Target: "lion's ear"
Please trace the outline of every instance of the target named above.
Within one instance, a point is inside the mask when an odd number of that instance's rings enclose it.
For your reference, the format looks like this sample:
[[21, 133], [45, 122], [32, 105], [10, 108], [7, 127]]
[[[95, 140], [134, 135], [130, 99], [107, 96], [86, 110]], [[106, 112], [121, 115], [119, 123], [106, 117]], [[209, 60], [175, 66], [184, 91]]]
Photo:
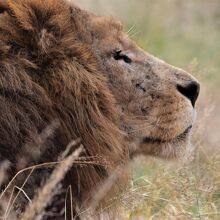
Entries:
[[0, 0], [0, 13], [2, 13], [8, 10], [9, 10], [9, 6], [8, 5], [7, 0]]

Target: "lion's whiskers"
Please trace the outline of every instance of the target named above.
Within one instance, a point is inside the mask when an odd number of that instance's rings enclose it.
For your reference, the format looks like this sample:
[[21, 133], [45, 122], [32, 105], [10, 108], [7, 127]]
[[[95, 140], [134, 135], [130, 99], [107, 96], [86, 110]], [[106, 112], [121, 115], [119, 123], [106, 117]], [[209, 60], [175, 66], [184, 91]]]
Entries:
[[130, 37], [130, 33], [131, 35], [132, 33], [135, 29], [135, 25], [132, 25], [127, 32], [126, 32], [129, 37]]

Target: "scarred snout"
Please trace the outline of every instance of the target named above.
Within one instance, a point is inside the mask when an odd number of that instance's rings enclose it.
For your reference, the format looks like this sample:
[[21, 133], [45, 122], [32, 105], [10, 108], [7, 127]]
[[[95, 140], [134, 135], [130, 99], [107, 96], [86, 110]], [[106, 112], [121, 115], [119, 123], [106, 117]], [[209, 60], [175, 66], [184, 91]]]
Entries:
[[149, 61], [147, 61], [151, 64], [151, 68], [152, 72], [158, 76], [158, 78], [170, 87], [171, 85], [172, 89], [174, 84], [175, 90], [176, 90], [183, 96], [190, 101], [193, 107], [195, 107], [195, 104], [198, 98], [200, 90], [200, 85], [199, 83], [192, 75], [185, 71], [168, 64], [165, 62], [155, 57], [148, 54], [145, 54]]

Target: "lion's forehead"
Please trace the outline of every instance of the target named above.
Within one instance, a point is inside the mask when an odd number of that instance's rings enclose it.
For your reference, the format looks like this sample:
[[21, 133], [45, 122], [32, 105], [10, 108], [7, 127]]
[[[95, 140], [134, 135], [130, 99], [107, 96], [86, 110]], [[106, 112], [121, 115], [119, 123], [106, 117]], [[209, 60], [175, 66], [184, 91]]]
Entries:
[[86, 21], [89, 22], [85, 25], [88, 25], [91, 32], [96, 35], [97, 38], [102, 39], [111, 36], [114, 38], [118, 35], [123, 32], [123, 27], [121, 23], [117, 20], [115, 18], [111, 17], [100, 16], [90, 15], [89, 19]]

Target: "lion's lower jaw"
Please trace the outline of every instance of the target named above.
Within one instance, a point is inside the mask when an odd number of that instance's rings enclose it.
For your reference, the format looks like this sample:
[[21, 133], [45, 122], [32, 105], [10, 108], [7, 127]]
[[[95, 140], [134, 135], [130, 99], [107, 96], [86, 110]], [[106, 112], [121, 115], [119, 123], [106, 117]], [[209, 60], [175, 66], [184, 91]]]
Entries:
[[131, 158], [132, 158], [139, 155], [152, 156], [157, 157], [168, 160], [176, 159], [185, 161], [190, 159], [192, 156], [195, 148], [194, 147], [191, 143], [190, 138], [191, 140], [191, 135], [190, 133], [183, 139], [179, 139], [172, 141], [158, 143], [160, 142], [152, 143], [145, 143], [143, 142], [138, 145], [133, 143], [131, 146], [130, 151]]

